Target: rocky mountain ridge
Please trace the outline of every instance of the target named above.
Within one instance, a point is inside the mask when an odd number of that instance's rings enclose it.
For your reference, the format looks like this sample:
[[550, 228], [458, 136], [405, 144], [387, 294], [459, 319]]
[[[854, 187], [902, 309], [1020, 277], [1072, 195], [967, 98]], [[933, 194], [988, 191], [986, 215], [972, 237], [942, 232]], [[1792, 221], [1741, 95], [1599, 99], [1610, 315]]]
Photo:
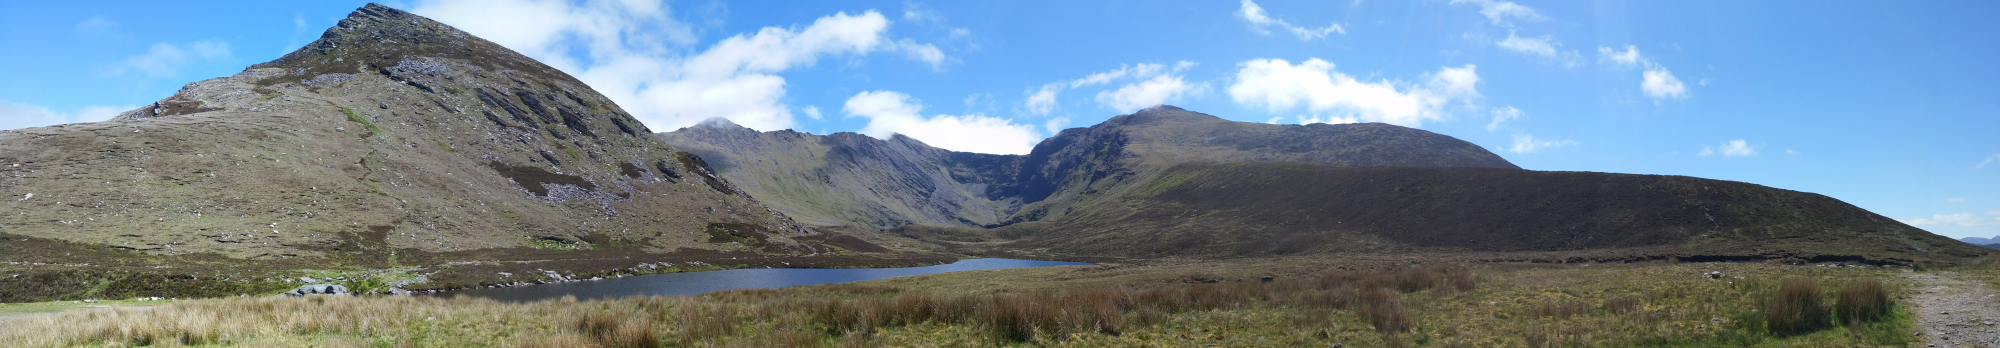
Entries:
[[1519, 169], [1475, 144], [1422, 130], [1384, 124], [1282, 125], [1236, 122], [1164, 105], [1112, 118], [1092, 127], [1067, 129], [1039, 144], [1028, 155], [991, 155], [941, 150], [900, 135], [884, 140], [846, 132], [822, 136], [788, 131], [758, 132], [720, 120], [659, 135], [669, 143], [711, 160], [723, 175], [790, 216], [812, 216], [811, 222], [823, 224], [853, 224], [883, 229], [912, 224], [937, 226], [988, 227], [1060, 217], [1072, 207], [1118, 191], [1178, 163], [1263, 161], [1298, 162], [1346, 166], [1444, 166]]

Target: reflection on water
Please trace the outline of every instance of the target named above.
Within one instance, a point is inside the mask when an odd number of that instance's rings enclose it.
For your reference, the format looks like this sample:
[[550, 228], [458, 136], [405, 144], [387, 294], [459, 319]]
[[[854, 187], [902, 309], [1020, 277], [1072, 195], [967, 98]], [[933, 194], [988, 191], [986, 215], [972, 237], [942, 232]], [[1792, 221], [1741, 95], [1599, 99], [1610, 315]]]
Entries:
[[469, 296], [513, 302], [520, 302], [559, 298], [568, 294], [582, 299], [661, 295], [666, 296], [698, 294], [724, 290], [772, 288], [857, 281], [958, 271], [1027, 267], [1074, 265], [1090, 265], [1090, 263], [987, 258], [962, 260], [951, 264], [921, 267], [854, 269], [744, 269], [647, 275], [633, 277], [506, 288], [486, 288], [447, 292], [443, 296]]

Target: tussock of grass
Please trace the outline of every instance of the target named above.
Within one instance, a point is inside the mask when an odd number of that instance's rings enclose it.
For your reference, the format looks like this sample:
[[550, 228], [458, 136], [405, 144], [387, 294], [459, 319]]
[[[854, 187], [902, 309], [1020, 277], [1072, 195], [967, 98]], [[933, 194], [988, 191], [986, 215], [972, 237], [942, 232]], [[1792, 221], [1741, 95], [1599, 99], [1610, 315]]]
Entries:
[[1843, 323], [1851, 326], [1857, 324], [1881, 321], [1890, 315], [1891, 300], [1882, 283], [1878, 279], [1868, 278], [1844, 287], [1840, 292], [1835, 303], [1835, 309]]
[[1813, 332], [1828, 326], [1830, 309], [1824, 303], [1823, 292], [1815, 280], [1808, 278], [1790, 278], [1783, 281], [1765, 313], [1765, 325], [1771, 332], [1783, 335], [1793, 335]]

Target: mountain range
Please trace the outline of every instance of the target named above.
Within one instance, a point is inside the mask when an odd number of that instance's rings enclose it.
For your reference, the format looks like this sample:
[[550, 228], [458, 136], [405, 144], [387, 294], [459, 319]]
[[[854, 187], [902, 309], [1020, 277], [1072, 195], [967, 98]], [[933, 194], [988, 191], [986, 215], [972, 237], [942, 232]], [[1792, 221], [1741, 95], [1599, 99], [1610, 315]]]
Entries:
[[406, 274], [408, 288], [450, 288], [656, 271], [745, 267], [849, 267], [936, 263], [971, 254], [1080, 259], [1223, 258], [1303, 254], [1481, 252], [1499, 259], [1564, 260], [1585, 251], [1600, 260], [1780, 260], [1947, 264], [1994, 252], [1932, 234], [1825, 196], [1744, 183], [1674, 176], [1524, 170], [1478, 145], [1429, 131], [1380, 123], [1285, 125], [1237, 122], [1164, 104], [1055, 134], [1022, 156], [951, 152], [902, 136], [880, 139], [853, 133], [760, 132], [719, 120], [657, 134], [609, 99], [564, 72], [444, 24], [385, 6], [369, 3], [299, 50], [234, 75], [191, 83], [172, 95], [108, 121], [0, 131], [0, 266], [0, 301], [213, 295], [283, 288], [277, 280], [314, 269]]
[[985, 155], [941, 150], [900, 135], [884, 141], [853, 133], [814, 135], [789, 131], [759, 132], [717, 120], [659, 135], [669, 143], [711, 160], [719, 173], [778, 210], [814, 224], [846, 224], [890, 229], [894, 234], [958, 246], [959, 252], [1052, 257], [1232, 257], [1332, 253], [1478, 252], [1483, 253], [1593, 251], [1612, 261], [1634, 259], [1848, 261], [1880, 263], [1946, 262], [1986, 252], [1824, 196], [1744, 183], [1676, 176], [1523, 170], [1477, 145], [1423, 130], [1379, 123], [1283, 125], [1237, 122], [1165, 105], [1115, 117], [1092, 127], [1068, 129], [1039, 144], [1027, 155]]

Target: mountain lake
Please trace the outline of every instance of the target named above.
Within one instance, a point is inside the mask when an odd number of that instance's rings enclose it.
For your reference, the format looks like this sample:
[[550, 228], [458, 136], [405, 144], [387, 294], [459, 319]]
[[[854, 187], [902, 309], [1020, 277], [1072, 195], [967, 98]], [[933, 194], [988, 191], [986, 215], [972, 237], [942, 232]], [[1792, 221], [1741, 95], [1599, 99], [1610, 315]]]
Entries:
[[697, 272], [656, 274], [588, 281], [569, 282], [502, 288], [481, 288], [446, 292], [438, 295], [447, 297], [466, 296], [492, 299], [507, 302], [525, 302], [560, 298], [564, 296], [574, 296], [579, 299], [610, 299], [634, 296], [667, 296], [692, 295], [724, 290], [776, 288], [869, 280], [959, 271], [1049, 266], [1092, 265], [1091, 263], [991, 258], [961, 260], [950, 264], [918, 267], [845, 269], [774, 268], [740, 269]]

